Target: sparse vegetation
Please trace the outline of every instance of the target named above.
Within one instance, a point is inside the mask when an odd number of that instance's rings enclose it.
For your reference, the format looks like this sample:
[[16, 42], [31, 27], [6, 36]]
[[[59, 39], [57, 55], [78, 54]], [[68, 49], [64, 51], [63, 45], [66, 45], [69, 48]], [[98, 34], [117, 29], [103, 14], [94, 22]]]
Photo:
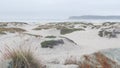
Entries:
[[27, 23], [23, 22], [0, 22], [0, 27], [4, 27], [9, 26], [9, 24], [14, 26], [18, 26], [16, 25], [20, 26], [25, 25], [29, 25]]
[[85, 30], [80, 28], [80, 29], [73, 28], [71, 29], [67, 28], [65, 29], [61, 29], [60, 33], [62, 34], [66, 34], [71, 33], [75, 31], [76, 31]]
[[7, 32], [13, 33], [18, 32], [25, 32], [26, 30], [19, 28], [0, 28], [0, 32], [2, 33]]
[[66, 37], [61, 36], [59, 37], [64, 38], [69, 41], [75, 44], [76, 45], [78, 44], [76, 43], [72, 40]]
[[118, 37], [117, 36], [115, 31], [110, 31], [102, 30], [98, 32], [98, 35], [101, 37], [114, 38]]
[[48, 29], [53, 28], [54, 25], [49, 25], [45, 24], [47, 25], [41, 25], [33, 29], [33, 30], [37, 30]]
[[56, 36], [47, 36], [44, 38], [56, 38]]
[[80, 66], [77, 68], [119, 68], [119, 67], [116, 63], [116, 62], [106, 57], [106, 56], [99, 52], [98, 52], [96, 53], [95, 53], [91, 55], [84, 55], [81, 59], [83, 60], [77, 60], [74, 58], [69, 58], [65, 60], [65, 65], [71, 65], [72, 64]]
[[59, 26], [61, 25], [54, 27], [59, 30], [63, 29], [67, 29], [67, 27], [63, 26]]
[[116, 24], [118, 22], [105, 22], [101, 25], [104, 26], [108, 26]]
[[41, 37], [43, 36], [33, 34], [27, 33], [25, 33], [25, 34], [36, 37]]
[[78, 25], [76, 24], [81, 25], [85, 28], [88, 26], [93, 26], [93, 24], [92, 23], [88, 23], [78, 22], [58, 22], [56, 23], [50, 23], [43, 25], [41, 25], [33, 29], [34, 30], [48, 29], [55, 28], [59, 30], [64, 29], [71, 28], [72, 29], [76, 29], [74, 27], [76, 26], [74, 25]]
[[72, 57], [71, 55], [71, 57], [66, 59], [64, 65], [69, 65], [73, 64], [77, 65], [78, 63], [77, 59]]
[[61, 38], [60, 40], [52, 40], [44, 41], [41, 43], [41, 47], [44, 48], [52, 48], [57, 45], [62, 44], [64, 44], [64, 42]]

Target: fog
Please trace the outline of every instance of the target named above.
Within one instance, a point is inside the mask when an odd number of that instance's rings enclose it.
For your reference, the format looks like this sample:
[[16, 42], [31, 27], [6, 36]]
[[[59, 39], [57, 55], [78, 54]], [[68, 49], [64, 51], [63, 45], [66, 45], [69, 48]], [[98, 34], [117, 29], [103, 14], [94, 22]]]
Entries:
[[5, 19], [3, 20], [12, 19], [26, 19], [24, 18], [29, 19], [65, 19], [69, 17], [69, 16], [73, 16], [88, 15], [120, 15], [120, 0], [0, 0], [0, 19]]

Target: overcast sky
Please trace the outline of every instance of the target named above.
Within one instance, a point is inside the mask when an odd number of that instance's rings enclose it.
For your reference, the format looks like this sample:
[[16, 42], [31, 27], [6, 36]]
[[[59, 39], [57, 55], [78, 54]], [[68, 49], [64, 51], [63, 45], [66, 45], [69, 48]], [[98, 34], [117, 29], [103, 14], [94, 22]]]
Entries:
[[8, 19], [15, 18], [21, 19], [24, 18], [28, 18], [32, 19], [33, 17], [33, 19], [37, 18], [46, 19], [64, 19], [70, 16], [74, 16], [87, 15], [120, 15], [120, 0], [0, 0], [0, 17], [1, 19], [5, 19], [10, 18]]

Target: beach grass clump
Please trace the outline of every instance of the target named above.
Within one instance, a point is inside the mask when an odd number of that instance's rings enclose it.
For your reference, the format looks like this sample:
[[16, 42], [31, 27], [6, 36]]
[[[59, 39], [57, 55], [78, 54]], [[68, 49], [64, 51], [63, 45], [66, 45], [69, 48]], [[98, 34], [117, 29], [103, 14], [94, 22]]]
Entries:
[[33, 54], [34, 53], [29, 50], [27, 51], [21, 49], [17, 50], [9, 50], [8, 48], [7, 53], [8, 54], [4, 54], [4, 58], [7, 60], [11, 59], [11, 61], [9, 63], [8, 68], [44, 68], [46, 67], [42, 64], [40, 63], [42, 62], [40, 62], [36, 59], [35, 58]]
[[44, 38], [56, 38], [56, 36], [47, 36]]

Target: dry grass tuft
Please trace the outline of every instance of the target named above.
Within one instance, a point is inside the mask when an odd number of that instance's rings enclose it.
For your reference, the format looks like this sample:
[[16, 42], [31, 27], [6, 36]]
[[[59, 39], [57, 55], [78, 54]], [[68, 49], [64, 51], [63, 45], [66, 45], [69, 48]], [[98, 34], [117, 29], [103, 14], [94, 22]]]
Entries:
[[71, 57], [66, 59], [64, 65], [69, 65], [73, 64], [78, 65], [78, 62], [76, 58], [73, 58], [71, 55]]
[[70, 64], [78, 65], [78, 68], [119, 68], [120, 66], [114, 61], [110, 59], [103, 54], [99, 52], [95, 53], [91, 55], [84, 55], [81, 59], [83, 60], [77, 60], [73, 58], [70, 58], [66, 59], [65, 64], [66, 65], [72, 65]]
[[17, 50], [14, 49], [10, 50], [12, 49], [7, 49], [5, 54], [3, 55], [5, 59], [6, 60], [10, 60], [11, 59], [10, 63], [9, 64], [8, 68], [45, 68], [45, 65], [41, 64], [41, 62], [40, 62], [36, 59], [35, 58], [33, 54], [34, 53], [29, 50], [27, 51], [20, 49], [15, 49]]

